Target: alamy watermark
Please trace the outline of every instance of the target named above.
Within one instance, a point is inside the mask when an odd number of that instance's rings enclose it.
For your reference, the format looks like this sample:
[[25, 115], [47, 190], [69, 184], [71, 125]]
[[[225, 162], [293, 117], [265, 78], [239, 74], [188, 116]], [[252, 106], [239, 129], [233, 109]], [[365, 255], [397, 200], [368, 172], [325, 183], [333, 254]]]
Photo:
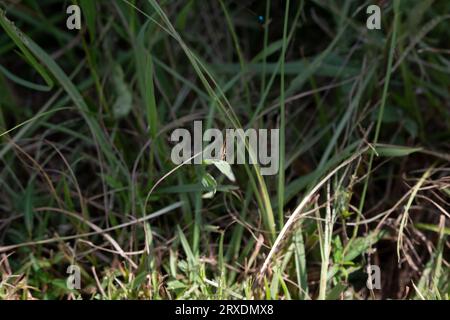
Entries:
[[379, 6], [377, 5], [369, 5], [366, 10], [366, 13], [369, 14], [369, 15], [366, 21], [366, 26], [369, 30], [373, 30], [375, 29], [380, 30], [381, 28], [381, 10]]
[[[66, 20], [66, 25], [69, 30], [81, 30], [81, 8], [77, 5], [70, 5], [66, 8], [66, 12], [69, 16]], [[381, 29], [381, 8], [377, 5], [369, 5], [366, 9], [366, 13], [369, 15], [366, 21], [366, 27], [370, 30]], [[260, 20], [264, 20], [264, 17], [260, 16], [257, 18]]]
[[69, 290], [75, 290], [73, 289], [79, 290], [81, 287], [81, 271], [79, 266], [75, 265], [69, 265], [66, 271], [67, 274], [69, 274], [66, 281], [66, 285]]
[[230, 164], [259, 164], [261, 168], [260, 171], [262, 175], [274, 175], [278, 173], [279, 169], [279, 129], [261, 129], [257, 130], [252, 128], [246, 129], [228, 129], [224, 130], [225, 134], [221, 130], [213, 128], [208, 129], [203, 132], [203, 123], [200, 121], [194, 121], [193, 136], [189, 130], [183, 128], [175, 129], [171, 135], [171, 141], [178, 143], [172, 148], [171, 157], [172, 162], [177, 165], [184, 164], [202, 164], [206, 160], [223, 160]]
[[77, 5], [71, 5], [67, 7], [66, 12], [69, 15], [66, 21], [66, 27], [70, 30], [75, 30], [73, 29], [80, 30], [81, 28], [81, 10], [79, 6]]
[[380, 290], [381, 288], [381, 271], [379, 266], [377, 265], [368, 265], [366, 271], [368, 275], [368, 277], [366, 283], [367, 288], [371, 290], [375, 289]]

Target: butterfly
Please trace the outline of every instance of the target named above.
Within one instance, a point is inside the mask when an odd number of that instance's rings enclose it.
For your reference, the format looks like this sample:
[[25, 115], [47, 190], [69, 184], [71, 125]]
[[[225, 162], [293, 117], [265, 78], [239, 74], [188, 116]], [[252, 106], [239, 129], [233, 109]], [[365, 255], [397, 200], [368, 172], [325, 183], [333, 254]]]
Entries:
[[239, 6], [244, 9], [252, 15], [256, 17], [256, 19], [260, 25], [264, 26], [266, 24], [266, 20], [264, 15], [260, 15], [255, 12], [249, 8], [245, 6], [244, 6], [236, 1], [234, 2]]
[[264, 24], [265, 20], [264, 16], [260, 15], [258, 17], [258, 21], [260, 24]]

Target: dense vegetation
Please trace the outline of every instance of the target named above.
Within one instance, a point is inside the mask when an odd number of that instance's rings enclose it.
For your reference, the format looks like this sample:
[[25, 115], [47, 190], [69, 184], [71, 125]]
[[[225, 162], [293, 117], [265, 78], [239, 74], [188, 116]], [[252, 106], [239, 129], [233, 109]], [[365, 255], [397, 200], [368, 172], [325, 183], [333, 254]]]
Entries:
[[[176, 298], [321, 299], [449, 299], [450, 139], [450, 2], [446, 0], [340, 1], [312, 0], [160, 0], [78, 0], [0, 0], [0, 299], [172, 299]], [[171, 160], [171, 132], [177, 128], [192, 128], [194, 120], [202, 120], [204, 128], [280, 128], [280, 169], [277, 175], [262, 176], [257, 165], [231, 165], [231, 169], [209, 164], [176, 166]], [[67, 6], [74, 3], [81, 6], [82, 30], [66, 29]], [[381, 6], [381, 30], [368, 30], [366, 7], [372, 3]], [[382, 288], [369, 290], [366, 285], [368, 265], [380, 266]], [[66, 283], [68, 265], [81, 267], [81, 288], [70, 290]]]

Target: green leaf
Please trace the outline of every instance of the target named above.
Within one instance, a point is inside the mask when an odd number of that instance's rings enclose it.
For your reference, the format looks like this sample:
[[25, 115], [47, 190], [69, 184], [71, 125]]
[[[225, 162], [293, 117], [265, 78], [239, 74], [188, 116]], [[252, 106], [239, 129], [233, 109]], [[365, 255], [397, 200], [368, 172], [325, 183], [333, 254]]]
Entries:
[[344, 254], [343, 262], [347, 262], [351, 261], [362, 254], [367, 251], [367, 249], [377, 242], [381, 238], [383, 234], [382, 232], [373, 232], [368, 235], [364, 237], [359, 237], [352, 240], [347, 244]]
[[192, 13], [193, 0], [190, 0], [181, 10], [177, 17], [175, 25], [176, 25], [177, 29], [182, 30], [184, 30], [188, 21], [188, 15], [191, 11]]
[[138, 85], [140, 92], [140, 94], [145, 104], [145, 108], [147, 121], [150, 131], [151, 136], [154, 140], [157, 136], [158, 128], [158, 112], [156, 103], [154, 82], [153, 79], [155, 71], [154, 69], [152, 57], [146, 46], [148, 22], [141, 29], [136, 40], [135, 49], [135, 61], [137, 68], [137, 73]]
[[229, 163], [223, 160], [205, 159], [203, 162], [208, 165], [211, 164], [215, 165], [218, 170], [223, 174], [230, 180], [233, 182], [237, 181], [236, 180]]
[[[71, 80], [51, 56], [47, 53], [37, 44], [31, 39], [25, 35], [16, 27], [11, 27], [12, 23], [5, 17], [4, 13], [0, 8], [0, 24], [8, 31], [8, 35], [15, 41], [17, 45], [21, 47], [25, 50], [30, 50], [39, 60], [49, 70], [81, 112], [91, 131], [96, 138], [99, 145], [109, 162], [120, 168], [122, 172], [126, 172], [124, 166], [116, 159], [114, 152], [99, 123], [90, 111], [82, 96], [75, 85]], [[34, 65], [35, 68], [41, 68], [46, 76], [45, 69], [36, 62]], [[51, 82], [51, 86], [53, 86], [53, 82]]]
[[187, 259], [190, 263], [191, 265], [195, 264], [196, 259], [195, 258], [190, 246], [184, 234], [179, 225], [177, 225], [178, 233], [181, 244], [184, 250], [187, 257]]
[[0, 24], [8, 35], [11, 38], [22, 53], [26, 61], [38, 72], [48, 85], [49, 89], [53, 87], [54, 83], [51, 77], [43, 66], [38, 62], [34, 56], [27, 47], [29, 43], [29, 39], [25, 37], [21, 31], [12, 22], [7, 19], [4, 11], [0, 9]]
[[95, 40], [95, 33], [96, 27], [95, 23], [96, 13], [96, 5], [95, 1], [89, 0], [80, 0], [80, 5], [86, 21], [88, 30], [90, 35], [91, 42]]
[[170, 290], [184, 289], [188, 286], [187, 285], [178, 280], [172, 280], [174, 281], [169, 281], [167, 284], [167, 288]]
[[116, 100], [113, 106], [113, 113], [116, 119], [119, 119], [127, 116], [130, 112], [132, 108], [132, 94], [127, 84], [126, 84], [123, 71], [120, 65], [116, 64], [114, 69], [113, 80], [114, 89], [117, 94]]
[[47, 86], [45, 86], [28, 81], [17, 76], [10, 72], [5, 68], [1, 65], [0, 66], [0, 72], [6, 77], [17, 84], [18, 84], [26, 88], [32, 89], [33, 90], [47, 92], [51, 90], [51, 88]]
[[348, 287], [346, 285], [342, 283], [338, 283], [332, 290], [330, 290], [326, 298], [326, 300], [337, 300], [342, 292]]
[[[390, 123], [399, 122], [404, 119], [404, 116], [401, 109], [397, 107], [389, 105], [386, 105], [381, 121], [384, 123]], [[372, 113], [371, 118], [371, 120], [376, 121], [378, 117], [377, 113]]]
[[26, 188], [23, 201], [24, 201], [24, 213], [23, 211], [25, 224], [28, 234], [30, 235], [32, 234], [33, 226], [34, 214], [33, 209], [34, 189], [34, 185], [32, 181], [31, 181]]
[[[439, 234], [440, 230], [439, 226], [423, 223], [418, 223], [414, 225], [416, 226], [416, 227], [423, 230], [432, 231]], [[450, 235], [450, 228], [446, 227], [444, 227], [443, 232], [446, 235]]]
[[416, 122], [408, 118], [404, 121], [404, 126], [406, 131], [414, 138], [417, 137], [419, 128]]
[[207, 188], [209, 189], [210, 188], [213, 190], [211, 191], [206, 193], [201, 197], [204, 198], [212, 198], [215, 194], [217, 190], [217, 182], [209, 173], [205, 173], [205, 174], [202, 179], [202, 185]]
[[422, 150], [422, 148], [418, 147], [407, 147], [403, 146], [387, 145], [382, 145], [380, 144], [375, 147], [376, 152], [379, 156], [386, 157], [402, 157], [410, 155], [410, 154], [418, 152]]

